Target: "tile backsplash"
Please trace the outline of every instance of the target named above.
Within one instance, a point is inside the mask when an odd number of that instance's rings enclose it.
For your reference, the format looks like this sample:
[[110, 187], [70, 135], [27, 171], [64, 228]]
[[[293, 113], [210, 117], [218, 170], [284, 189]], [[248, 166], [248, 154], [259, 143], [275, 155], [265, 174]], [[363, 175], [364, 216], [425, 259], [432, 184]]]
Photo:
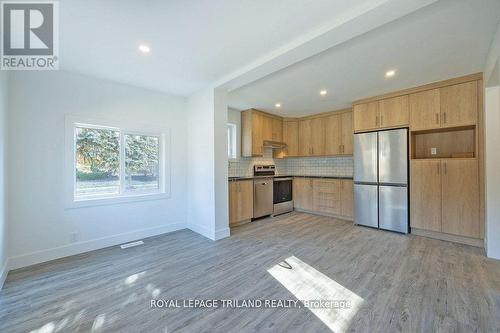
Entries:
[[229, 161], [229, 167], [228, 171], [229, 177], [238, 177], [253, 176], [253, 165], [272, 164], [276, 164], [276, 173], [280, 175], [294, 175], [317, 176], [340, 176], [351, 177], [353, 174], [353, 157], [306, 157], [279, 159], [272, 159], [272, 149], [266, 149], [263, 157], [251, 158], [240, 157], [239, 159]]
[[332, 176], [353, 177], [353, 157], [302, 157], [300, 158], [286, 158], [286, 173], [290, 175], [319, 176]]

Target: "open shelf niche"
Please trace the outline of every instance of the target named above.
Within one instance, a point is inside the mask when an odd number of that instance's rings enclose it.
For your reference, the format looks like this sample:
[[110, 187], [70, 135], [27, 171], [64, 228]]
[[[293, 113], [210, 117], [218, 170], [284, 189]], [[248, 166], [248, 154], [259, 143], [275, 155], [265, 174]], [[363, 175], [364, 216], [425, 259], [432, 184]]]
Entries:
[[411, 132], [411, 159], [456, 158], [477, 158], [476, 126], [468, 126], [466, 127], [452, 128], [442, 128], [434, 130]]

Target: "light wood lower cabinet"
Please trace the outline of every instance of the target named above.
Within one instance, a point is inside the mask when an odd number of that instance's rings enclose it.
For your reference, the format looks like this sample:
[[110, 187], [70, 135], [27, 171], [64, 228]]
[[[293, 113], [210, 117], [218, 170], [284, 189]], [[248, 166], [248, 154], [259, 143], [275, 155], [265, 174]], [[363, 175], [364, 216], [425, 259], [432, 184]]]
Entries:
[[294, 208], [306, 211], [352, 219], [353, 201], [353, 184], [352, 180], [346, 179], [314, 178], [297, 177], [293, 181]]
[[425, 230], [436, 231], [454, 235], [476, 238], [480, 238], [479, 203], [479, 192], [478, 161], [474, 159], [444, 159], [440, 160], [411, 160], [410, 177], [411, 181], [410, 208], [411, 215], [410, 220], [411, 227]]
[[250, 221], [253, 216], [253, 180], [242, 180], [238, 181], [229, 181], [229, 222], [230, 226], [234, 226], [246, 221]]
[[334, 179], [313, 179], [313, 207], [314, 211], [330, 214], [339, 215], [341, 214], [341, 193], [340, 189], [341, 185], [341, 181]]
[[478, 170], [478, 164], [477, 160], [442, 160], [442, 231], [451, 234], [476, 238], [479, 238], [480, 227], [479, 226], [479, 193]]
[[310, 178], [306, 178], [298, 177], [293, 179], [293, 193], [294, 207], [299, 209], [308, 210], [313, 210], [313, 180]]
[[348, 179], [343, 179], [345, 180], [341, 180], [341, 215], [346, 217], [353, 218], [353, 204], [354, 198], [353, 189], [354, 191], [353, 185], [353, 181]]
[[410, 164], [410, 221], [411, 227], [427, 230], [436, 231], [441, 231], [441, 170], [440, 172], [441, 164], [440, 160], [412, 160]]

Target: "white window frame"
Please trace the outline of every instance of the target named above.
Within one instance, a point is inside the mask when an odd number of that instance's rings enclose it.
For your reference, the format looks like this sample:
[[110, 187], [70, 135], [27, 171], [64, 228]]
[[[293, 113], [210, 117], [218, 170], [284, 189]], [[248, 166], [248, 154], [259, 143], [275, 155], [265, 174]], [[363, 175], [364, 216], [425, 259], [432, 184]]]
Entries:
[[[73, 208], [116, 204], [130, 202], [152, 200], [166, 199], [170, 198], [170, 130], [153, 125], [137, 124], [132, 125], [122, 120], [91, 119], [86, 117], [68, 116], [66, 118], [66, 173], [66, 208]], [[76, 197], [76, 127], [84, 128], [107, 129], [120, 132], [120, 171], [119, 175], [120, 181], [120, 189], [118, 194], [99, 194], [82, 197]], [[141, 191], [126, 191], [125, 186], [125, 135], [134, 135], [153, 136], [159, 138], [159, 189], [155, 190]]]
[[[238, 154], [237, 149], [237, 125], [233, 123], [227, 123], [227, 130], [231, 129], [231, 134], [232, 138], [233, 139], [229, 140], [233, 142], [228, 142], [228, 159], [231, 160], [236, 160], [238, 156], [236, 155]], [[231, 156], [229, 154], [229, 145], [232, 144], [231, 151], [235, 154]]]

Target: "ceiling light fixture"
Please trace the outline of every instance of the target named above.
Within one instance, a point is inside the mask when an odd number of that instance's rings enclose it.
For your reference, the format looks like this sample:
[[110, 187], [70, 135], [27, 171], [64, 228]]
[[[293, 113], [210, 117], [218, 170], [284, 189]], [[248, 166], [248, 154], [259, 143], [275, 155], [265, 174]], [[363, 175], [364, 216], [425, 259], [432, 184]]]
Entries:
[[276, 108], [280, 108], [281, 106], [281, 104], [280, 103], [276, 103], [275, 106]]
[[385, 73], [385, 77], [388, 78], [393, 77], [396, 73], [396, 71], [394, 70], [390, 70]]
[[140, 44], [138, 48], [140, 52], [145, 53], [150, 53], [151, 50], [149, 46], [144, 44]]
[[327, 95], [327, 90], [321, 90], [320, 93], [320, 95], [324, 96]]

